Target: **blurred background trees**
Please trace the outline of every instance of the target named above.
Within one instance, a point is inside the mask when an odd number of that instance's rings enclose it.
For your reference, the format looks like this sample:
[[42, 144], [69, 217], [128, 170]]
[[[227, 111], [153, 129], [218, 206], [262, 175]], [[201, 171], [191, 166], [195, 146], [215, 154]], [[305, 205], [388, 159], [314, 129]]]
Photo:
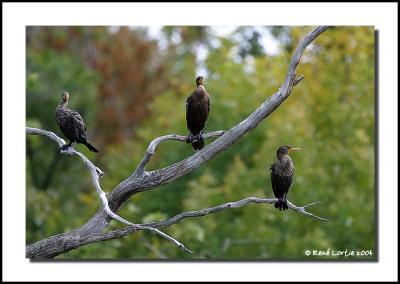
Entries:
[[[72, 251], [59, 258], [91, 258], [254, 259], [303, 259], [305, 249], [375, 250], [374, 107], [374, 31], [372, 27], [335, 27], [320, 36], [306, 51], [297, 70], [306, 77], [286, 102], [254, 130], [235, 145], [189, 175], [159, 189], [136, 195], [126, 202], [119, 214], [132, 222], [146, 222], [172, 216], [182, 211], [199, 209], [251, 196], [273, 197], [267, 168], [276, 158], [276, 150], [280, 145], [290, 144], [304, 149], [291, 155], [297, 171], [289, 200], [298, 205], [320, 200], [323, 204], [311, 209], [330, 220], [322, 223], [291, 211], [283, 213], [268, 205], [251, 205], [195, 219], [187, 219], [164, 230], [188, 246], [195, 254], [189, 256], [156, 235], [146, 232], [137, 233], [122, 239], [94, 244]], [[194, 27], [27, 27], [26, 82], [27, 91], [26, 108], [27, 126], [38, 127], [61, 134], [53, 117], [62, 91], [67, 90], [71, 96], [70, 107], [81, 112], [86, 122], [90, 139], [102, 151], [96, 156], [83, 147], [76, 146], [107, 173], [102, 179], [102, 188], [108, 193], [122, 180], [131, 174], [152, 138], [169, 133], [186, 134], [185, 99], [195, 89], [195, 75], [205, 75], [207, 89], [211, 96], [212, 105], [206, 131], [228, 129], [241, 121], [279, 88], [283, 81], [293, 51], [302, 36], [310, 31], [311, 27]], [[54, 234], [68, 231], [86, 222], [101, 206], [87, 171], [79, 160], [60, 156], [56, 144], [39, 137], [27, 136], [26, 183], [27, 187], [26, 240], [28, 244]], [[189, 145], [169, 141], [161, 146], [147, 168], [154, 169], [171, 164], [193, 153]], [[118, 228], [120, 224], [112, 222], [110, 228]]]

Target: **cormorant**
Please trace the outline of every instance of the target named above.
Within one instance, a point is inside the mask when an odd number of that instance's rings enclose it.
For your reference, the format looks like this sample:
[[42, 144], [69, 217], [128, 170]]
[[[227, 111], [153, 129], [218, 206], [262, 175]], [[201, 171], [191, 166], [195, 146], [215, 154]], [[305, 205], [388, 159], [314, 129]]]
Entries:
[[294, 172], [294, 167], [291, 158], [289, 157], [289, 153], [296, 150], [300, 150], [300, 148], [296, 148], [291, 146], [281, 146], [277, 151], [277, 161], [270, 166], [271, 176], [271, 180], [273, 192], [278, 201], [275, 205], [275, 208], [278, 208], [280, 210], [284, 210], [288, 209], [287, 202], [287, 195], [293, 180]]
[[197, 87], [195, 91], [187, 98], [186, 105], [186, 115], [187, 127], [190, 133], [187, 139], [187, 143], [191, 143], [194, 150], [201, 150], [204, 146], [204, 140], [202, 136], [204, 127], [209, 114], [210, 108], [210, 99], [208, 94], [203, 84], [203, 77], [199, 75], [196, 79], [196, 83]]
[[70, 140], [69, 144], [64, 145], [61, 149], [65, 149], [71, 146], [73, 142], [81, 143], [87, 146], [90, 151], [97, 153], [98, 151], [95, 147], [88, 142], [86, 136], [86, 128], [84, 124], [83, 120], [80, 114], [76, 111], [67, 108], [69, 97], [69, 92], [63, 92], [61, 96], [61, 101], [56, 110], [55, 114], [57, 123], [60, 129], [66, 138]]

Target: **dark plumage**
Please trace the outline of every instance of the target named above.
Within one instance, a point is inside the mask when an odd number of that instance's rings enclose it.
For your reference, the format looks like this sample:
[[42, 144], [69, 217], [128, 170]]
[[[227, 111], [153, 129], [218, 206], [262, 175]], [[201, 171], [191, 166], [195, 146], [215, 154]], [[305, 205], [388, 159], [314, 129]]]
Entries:
[[293, 180], [294, 172], [294, 167], [291, 159], [288, 154], [292, 151], [299, 150], [301, 148], [295, 148], [291, 146], [281, 146], [277, 152], [277, 161], [270, 166], [271, 176], [271, 180], [273, 192], [278, 201], [275, 205], [275, 208], [278, 208], [280, 210], [284, 210], [288, 209], [287, 202], [287, 195]]
[[187, 98], [186, 105], [186, 115], [187, 127], [190, 132], [189, 137], [188, 135], [187, 143], [191, 143], [194, 150], [201, 150], [204, 146], [204, 140], [202, 136], [204, 127], [208, 117], [210, 109], [210, 99], [208, 94], [203, 84], [203, 76], [196, 77], [196, 83], [197, 87], [195, 91]]
[[86, 136], [86, 128], [84, 124], [83, 120], [80, 114], [76, 111], [67, 108], [69, 97], [68, 92], [64, 92], [61, 97], [62, 97], [61, 101], [56, 110], [55, 114], [57, 123], [61, 131], [68, 140], [70, 140], [69, 144], [63, 146], [63, 150], [71, 146], [73, 142], [81, 143], [87, 146], [90, 151], [97, 153], [98, 151], [95, 147], [88, 142]]

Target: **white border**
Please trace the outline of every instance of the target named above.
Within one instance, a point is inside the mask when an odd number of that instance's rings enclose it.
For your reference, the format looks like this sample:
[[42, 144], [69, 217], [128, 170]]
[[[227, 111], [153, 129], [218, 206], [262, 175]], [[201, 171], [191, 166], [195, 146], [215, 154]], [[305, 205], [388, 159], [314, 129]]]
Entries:
[[[61, 3], [57, 4], [3, 3], [3, 189], [3, 280], [132, 280], [231, 280], [236, 281], [265, 280], [269, 281], [278, 280], [397, 280], [397, 226], [398, 222], [397, 211], [397, 164], [397, 128], [397, 105], [398, 95], [397, 80], [398, 72], [397, 3], [340, 4], [336, 3], [288, 3], [278, 4], [254, 3], [228, 4], [224, 3], [206, 4], [155, 3], [151, 4], [107, 3], [96, 4], [88, 3], [79, 4]], [[25, 258], [25, 175], [25, 148], [25, 25], [175, 25], [311, 25], [324, 24], [347, 25], [374, 25], [380, 32], [379, 66], [380, 76], [380, 151], [379, 246], [380, 252], [379, 263], [183, 263], [30, 263]]]

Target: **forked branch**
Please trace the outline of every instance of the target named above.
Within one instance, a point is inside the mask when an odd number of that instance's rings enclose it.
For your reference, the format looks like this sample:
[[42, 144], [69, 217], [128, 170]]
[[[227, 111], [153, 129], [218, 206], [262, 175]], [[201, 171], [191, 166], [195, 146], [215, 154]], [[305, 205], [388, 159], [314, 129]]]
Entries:
[[[144, 157], [137, 167], [134, 173], [134, 175], [138, 175], [143, 173], [145, 169], [145, 167], [150, 160], [151, 156], [155, 154], [155, 150], [158, 145], [162, 142], [170, 140], [182, 142], [187, 142], [187, 136], [178, 135], [174, 134], [170, 134], [155, 138], [149, 145], [146, 152]], [[222, 136], [225, 132], [224, 130], [219, 130], [221, 131], [216, 131], [204, 134], [203, 139], [213, 138]]]
[[55, 133], [48, 131], [36, 128], [32, 128], [26, 127], [26, 133], [32, 135], [39, 135], [44, 136], [49, 138], [57, 143], [60, 149], [60, 153], [70, 156], [77, 156], [81, 158], [84, 163], [87, 167], [91, 175], [92, 181], [95, 186], [98, 195], [101, 201], [104, 210], [110, 218], [111, 218], [125, 224], [138, 229], [139, 230], [147, 230], [155, 232], [164, 238], [172, 242], [177, 246], [182, 249], [190, 253], [192, 252], [188, 249], [181, 243], [175, 239], [161, 231], [160, 230], [142, 225], [135, 224], [128, 221], [116, 214], [110, 209], [107, 198], [105, 192], [101, 189], [100, 185], [99, 180], [105, 173], [96, 166], [84, 155], [80, 152], [75, 150], [72, 146], [62, 150], [62, 146], [64, 146], [65, 142], [62, 138], [58, 137]]
[[[279, 200], [275, 198], [265, 198], [249, 197], [238, 201], [226, 203], [213, 207], [192, 211], [184, 212], [162, 221], [153, 222], [142, 224], [135, 224], [124, 228], [111, 231], [82, 237], [78, 235], [68, 236], [68, 239], [64, 238], [66, 244], [65, 247], [66, 252], [89, 244], [101, 241], [105, 241], [122, 238], [142, 230], [157, 230], [157, 228], [170, 226], [184, 219], [189, 218], [201, 217], [221, 211], [231, 209], [242, 207], [251, 203], [262, 204], [274, 204]], [[323, 221], [327, 221], [327, 219], [318, 216], [306, 211], [305, 208], [318, 204], [320, 202], [316, 202], [300, 207], [296, 206], [288, 200], [287, 202], [289, 208], [301, 214]], [[176, 245], [184, 250], [188, 252], [193, 253], [178, 242]], [[50, 237], [47, 241], [48, 243], [52, 243], [54, 237]], [[165, 238], [170, 238], [167, 234]]]
[[[272, 95], [244, 120], [227, 131], [218, 131], [206, 134], [205, 138], [218, 137], [217, 139], [189, 157], [161, 169], [150, 171], [145, 171], [145, 167], [154, 153], [158, 144], [166, 140], [186, 141], [186, 136], [168, 135], [154, 139], [150, 144], [144, 157], [132, 174], [113, 189], [105, 203], [105, 193], [98, 192], [103, 203], [103, 207], [108, 204], [107, 210], [100, 210], [85, 224], [65, 234], [56, 235], [27, 246], [26, 251], [27, 256], [31, 258], [42, 257], [53, 257], [74, 248], [84, 245], [81, 240], [89, 240], [96, 241], [110, 239], [118, 237], [117, 231], [103, 233], [104, 229], [108, 226], [110, 218], [118, 220], [114, 215], [125, 202], [133, 195], [160, 187], [188, 174], [230, 147], [237, 142], [246, 134], [255, 128], [267, 117], [272, 113], [291, 95], [293, 87], [303, 80], [303, 76], [296, 77], [296, 68], [305, 49], [314, 39], [327, 30], [328, 26], [319, 26], [303, 38], [299, 43], [290, 62], [284, 82], [277, 92]], [[277, 199], [260, 199], [251, 197], [243, 200], [197, 211], [185, 212], [163, 222], [171, 221], [171, 225], [184, 218], [195, 217], [190, 214], [207, 214], [223, 210], [234, 206], [239, 207], [249, 203], [274, 203]], [[323, 221], [327, 219], [308, 213], [305, 208], [318, 204], [313, 203], [299, 208], [288, 201], [288, 207], [300, 213]], [[57, 139], [50, 132], [46, 136], [54, 140], [60, 145], [66, 143]], [[75, 241], [80, 239], [81, 245], [73, 247], [66, 245]], [[144, 229], [135, 225], [121, 230], [137, 230]], [[156, 225], [143, 224], [139, 226], [157, 228]], [[101, 240], [102, 236], [109, 236]]]

